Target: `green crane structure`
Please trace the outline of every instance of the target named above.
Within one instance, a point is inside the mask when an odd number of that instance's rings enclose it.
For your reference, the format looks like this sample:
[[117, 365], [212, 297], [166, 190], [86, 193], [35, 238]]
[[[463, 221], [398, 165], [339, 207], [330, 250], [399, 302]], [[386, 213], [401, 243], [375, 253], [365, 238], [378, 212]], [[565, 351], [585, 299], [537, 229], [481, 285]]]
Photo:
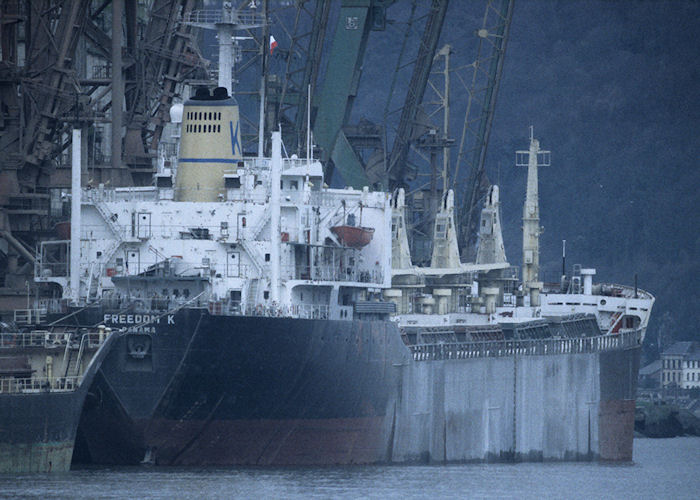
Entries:
[[[324, 83], [320, 93], [313, 129], [315, 142], [321, 147], [322, 153], [321, 159], [327, 163], [326, 177], [332, 178], [334, 170], [338, 171], [346, 184], [358, 188], [369, 184], [362, 162], [350, 143], [343, 129], [347, 123], [358, 88], [361, 74], [364, 55], [370, 30], [383, 27], [385, 7], [394, 0], [343, 0], [340, 9], [337, 28], [333, 39], [326, 70]], [[327, 164], [329, 159], [333, 164]]]

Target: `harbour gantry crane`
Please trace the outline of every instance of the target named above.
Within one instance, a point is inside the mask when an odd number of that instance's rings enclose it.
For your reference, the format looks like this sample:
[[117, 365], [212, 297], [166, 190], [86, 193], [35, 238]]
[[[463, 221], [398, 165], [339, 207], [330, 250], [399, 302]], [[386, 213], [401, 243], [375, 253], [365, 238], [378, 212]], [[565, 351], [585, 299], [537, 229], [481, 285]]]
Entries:
[[[274, 74], [267, 77], [266, 111], [266, 127], [281, 125], [287, 143], [300, 152], [306, 135], [307, 93], [310, 85], [314, 97], [311, 109], [314, 142], [320, 150], [319, 156], [325, 165], [327, 180], [359, 188], [367, 185], [388, 188], [392, 183], [386, 167], [388, 160], [385, 156], [387, 134], [382, 126], [365, 119], [351, 125], [350, 117], [359, 86], [370, 32], [387, 30], [387, 9], [395, 4], [405, 9], [406, 3], [393, 0], [344, 0], [338, 4], [320, 1], [305, 0], [297, 3], [293, 27], [283, 27], [282, 32], [290, 34], [285, 41], [286, 71], [280, 82]], [[401, 118], [392, 153], [391, 175], [395, 180], [403, 175], [406, 154], [419, 110], [448, 4], [448, 0], [434, 0], [428, 3], [411, 0], [410, 15], [405, 23], [404, 46], [411, 45], [420, 22], [424, 23], [424, 34], [416, 42], [416, 55], [411, 61], [399, 61], [401, 69], [414, 68], [401, 109]], [[278, 15], [284, 7], [272, 10], [270, 31], [280, 29]], [[332, 16], [337, 18], [336, 30], [328, 36], [327, 27]], [[320, 64], [322, 60], [326, 61], [322, 80], [319, 84]], [[400, 86], [391, 85], [398, 95]], [[324, 46], [330, 46], [330, 50], [324, 52]]]
[[[285, 74], [282, 80], [272, 123], [286, 122], [288, 131], [285, 135], [289, 140], [291, 147], [299, 153], [306, 153], [307, 114], [309, 94], [313, 95], [317, 84], [317, 78], [321, 61], [331, 7], [331, 2], [319, 1], [314, 2], [307, 1], [299, 3], [295, 13], [290, 44], [285, 60]], [[282, 17], [277, 13], [278, 20]]]
[[323, 84], [320, 90], [320, 95], [313, 127], [314, 139], [321, 149], [322, 153], [321, 159], [327, 163], [326, 174], [331, 181], [334, 171], [340, 173], [346, 185], [360, 188], [370, 184], [362, 162], [346, 135], [345, 128], [348, 124], [352, 107], [359, 86], [364, 55], [370, 31], [384, 29], [386, 7], [394, 0], [342, 0], [337, 26], [330, 51]]
[[[303, 0], [292, 4], [297, 13], [290, 15], [291, 3], [270, 6], [270, 33], [276, 32], [281, 44], [278, 53], [284, 55], [284, 69], [274, 74], [274, 64], [266, 64], [265, 129], [281, 126], [285, 144], [298, 153], [306, 153], [307, 126], [308, 112], [312, 115], [313, 142], [318, 148], [317, 156], [324, 162], [327, 180], [342, 178], [344, 184], [359, 188], [372, 184], [366, 173], [361, 151], [366, 149], [375, 150], [381, 146], [379, 127], [365, 122], [354, 125], [348, 123], [360, 81], [365, 52], [370, 32], [385, 29], [387, 8], [397, 0], [343, 0], [337, 3], [320, 0]], [[336, 30], [331, 34], [328, 29], [331, 18], [337, 18]], [[323, 60], [326, 64], [325, 68], [320, 68]]]

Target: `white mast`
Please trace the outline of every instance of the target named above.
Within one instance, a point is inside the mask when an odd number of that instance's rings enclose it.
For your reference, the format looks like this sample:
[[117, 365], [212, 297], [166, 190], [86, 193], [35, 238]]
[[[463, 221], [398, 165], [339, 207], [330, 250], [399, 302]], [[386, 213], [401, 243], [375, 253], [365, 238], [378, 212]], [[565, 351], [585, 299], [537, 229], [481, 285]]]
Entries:
[[309, 84], [307, 91], [307, 139], [306, 143], [307, 159], [307, 164], [311, 164], [311, 145], [312, 141], [311, 136], [311, 84]]
[[232, 80], [233, 58], [233, 25], [229, 23], [217, 23], [217, 29], [219, 42], [219, 62], [218, 87], [226, 87], [228, 95], [232, 95]]
[[259, 114], [258, 135], [258, 158], [262, 159], [264, 155], [264, 121], [265, 95], [265, 74], [261, 77], [260, 100]]
[[70, 299], [73, 304], [77, 304], [80, 296], [80, 277], [81, 249], [80, 235], [81, 227], [81, 160], [82, 132], [77, 123], [72, 132], [72, 154], [71, 177], [71, 240], [70, 247]]
[[280, 214], [280, 193], [281, 195], [280, 183], [282, 166], [281, 145], [281, 131], [273, 131], [272, 137], [271, 187], [270, 206], [271, 213], [270, 220], [270, 232], [271, 244], [270, 253], [271, 267], [270, 290], [271, 299], [274, 304], [279, 306], [280, 262], [280, 257], [281, 243], [279, 226]]
[[183, 23], [189, 25], [207, 29], [217, 29], [219, 49], [219, 63], [218, 86], [227, 88], [228, 95], [232, 95], [232, 73], [234, 58], [233, 35], [235, 30], [246, 30], [263, 26], [266, 18], [252, 10], [236, 10], [229, 0], [223, 2], [223, 6], [220, 11], [200, 10], [192, 11], [184, 18]]
[[528, 166], [526, 198], [523, 211], [523, 259], [522, 272], [523, 292], [530, 294], [530, 306], [540, 306], [539, 294], [542, 284], [539, 280], [539, 236], [541, 232], [539, 217], [538, 194], [538, 166], [550, 166], [550, 151], [540, 150], [539, 141], [534, 138], [532, 125], [530, 131], [530, 147], [528, 151], [516, 151], [516, 166]]

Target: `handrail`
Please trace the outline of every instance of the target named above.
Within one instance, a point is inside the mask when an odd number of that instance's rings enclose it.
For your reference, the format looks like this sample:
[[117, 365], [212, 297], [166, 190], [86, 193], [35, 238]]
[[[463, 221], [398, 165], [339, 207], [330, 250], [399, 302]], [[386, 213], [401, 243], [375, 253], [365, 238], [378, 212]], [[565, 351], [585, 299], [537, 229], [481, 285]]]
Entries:
[[[10, 332], [0, 333], [0, 349], [9, 349], [42, 348], [47, 349], [73, 347], [69, 341], [71, 338], [70, 332], [50, 332], [46, 330], [36, 330], [31, 332]], [[89, 333], [83, 333], [81, 337], [81, 344], [85, 343], [84, 348], [91, 349], [95, 349], [99, 347], [104, 340], [104, 334], [101, 341], [99, 332], [91, 332]]]
[[47, 392], [68, 392], [75, 391], [79, 386], [83, 376], [69, 376], [50, 379], [46, 377], [14, 378], [0, 378], [0, 394], [34, 393]]
[[30, 332], [10, 332], [0, 333], [0, 349], [9, 349], [34, 347], [41, 348], [56, 348], [64, 346], [67, 342], [63, 332], [59, 333], [55, 333], [43, 330], [37, 330]]
[[408, 345], [415, 361], [423, 361], [453, 359], [466, 359], [490, 357], [504, 357], [590, 353], [635, 348], [641, 346], [641, 329], [612, 335], [559, 339], [540, 339], [489, 341], [479, 341], [459, 343], [439, 343]]

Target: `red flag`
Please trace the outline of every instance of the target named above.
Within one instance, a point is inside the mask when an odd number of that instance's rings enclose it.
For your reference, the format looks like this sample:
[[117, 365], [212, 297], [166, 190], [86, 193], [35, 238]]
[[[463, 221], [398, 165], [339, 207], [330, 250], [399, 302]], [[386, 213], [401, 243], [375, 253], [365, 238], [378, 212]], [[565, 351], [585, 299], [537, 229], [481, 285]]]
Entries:
[[270, 38], [270, 55], [272, 55], [274, 50], [278, 45], [277, 41], [275, 40], [274, 36], [271, 35]]

